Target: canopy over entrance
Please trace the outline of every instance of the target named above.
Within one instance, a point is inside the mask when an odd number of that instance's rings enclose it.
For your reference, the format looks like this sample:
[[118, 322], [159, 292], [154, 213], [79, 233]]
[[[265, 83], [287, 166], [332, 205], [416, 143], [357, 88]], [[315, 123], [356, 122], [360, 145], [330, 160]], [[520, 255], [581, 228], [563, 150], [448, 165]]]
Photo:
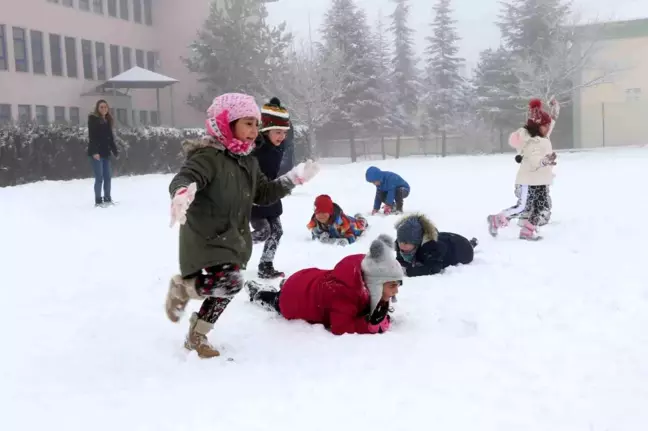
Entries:
[[157, 110], [160, 114], [160, 90], [169, 86], [170, 92], [171, 112], [171, 125], [174, 126], [173, 103], [173, 85], [180, 81], [175, 79], [143, 68], [136, 66], [106, 81], [95, 88], [100, 91], [112, 90], [115, 94], [117, 89], [156, 89]]

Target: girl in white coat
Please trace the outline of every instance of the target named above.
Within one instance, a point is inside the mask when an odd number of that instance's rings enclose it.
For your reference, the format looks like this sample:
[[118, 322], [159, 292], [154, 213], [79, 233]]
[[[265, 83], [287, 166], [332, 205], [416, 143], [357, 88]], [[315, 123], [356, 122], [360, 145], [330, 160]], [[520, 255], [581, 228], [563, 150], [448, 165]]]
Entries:
[[521, 161], [516, 179], [516, 184], [520, 185], [520, 196], [518, 205], [504, 210], [497, 214], [488, 216], [489, 231], [492, 236], [497, 236], [498, 229], [508, 225], [510, 218], [519, 217], [528, 206], [529, 212], [528, 219], [521, 221], [520, 239], [529, 240], [538, 240], [537, 227], [543, 214], [549, 210], [550, 202], [548, 192], [548, 187], [553, 181], [553, 167], [556, 163], [557, 156], [553, 151], [551, 142], [548, 137], [553, 127], [553, 120], [551, 116], [542, 110], [542, 102], [538, 99], [533, 99], [529, 104], [528, 120], [525, 126], [512, 134], [509, 139], [509, 143], [514, 147], [519, 148], [519, 154]]

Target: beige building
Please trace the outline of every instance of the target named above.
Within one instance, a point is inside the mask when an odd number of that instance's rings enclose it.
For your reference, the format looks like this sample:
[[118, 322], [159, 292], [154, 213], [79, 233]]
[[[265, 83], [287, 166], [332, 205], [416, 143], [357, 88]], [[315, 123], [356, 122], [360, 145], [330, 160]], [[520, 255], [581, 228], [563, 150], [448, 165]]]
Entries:
[[648, 122], [648, 48], [648, 18], [638, 20], [614, 22], [585, 27], [597, 41], [595, 45], [584, 45], [585, 49], [592, 47], [594, 68], [587, 68], [583, 71], [580, 82], [585, 83], [610, 72], [601, 84], [580, 89], [574, 96], [574, 146], [578, 148], [590, 148], [648, 144], [648, 138], [645, 132], [645, 126]]
[[[68, 121], [75, 124], [83, 124], [98, 98], [108, 99], [120, 123], [129, 125], [152, 124], [171, 124], [172, 118], [178, 127], [202, 126], [203, 114], [185, 104], [188, 94], [198, 91], [197, 76], [189, 73], [181, 59], [189, 54], [189, 44], [193, 41], [209, 12], [209, 0], [0, 0], [0, 122], [35, 119], [41, 123]], [[96, 88], [112, 77], [137, 65], [180, 81], [173, 86], [173, 108], [170, 102], [170, 93], [168, 89], [161, 90], [160, 113], [157, 109], [156, 90], [122, 90], [116, 94], [98, 94]]]

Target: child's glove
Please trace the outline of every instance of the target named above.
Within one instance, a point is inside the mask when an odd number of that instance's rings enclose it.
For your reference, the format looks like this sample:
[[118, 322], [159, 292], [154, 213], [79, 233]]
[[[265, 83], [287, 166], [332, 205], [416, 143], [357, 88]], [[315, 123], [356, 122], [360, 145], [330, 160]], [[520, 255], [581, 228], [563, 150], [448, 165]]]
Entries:
[[335, 242], [336, 245], [341, 246], [343, 247], [348, 245], [349, 244], [348, 240], [344, 238], [339, 238], [341, 239], [336, 239]]
[[315, 176], [319, 173], [320, 168], [316, 163], [311, 160], [309, 160], [304, 163], [301, 163], [286, 173], [286, 175], [294, 185], [301, 185], [311, 180]]
[[558, 119], [560, 112], [560, 105], [558, 101], [556, 100], [555, 96], [552, 96], [549, 102], [550, 108], [550, 114], [551, 118], [555, 121]]
[[557, 154], [554, 152], [542, 158], [541, 164], [543, 167], [546, 166], [550, 165], [555, 166], [557, 163], [556, 164]]
[[383, 211], [385, 215], [390, 215], [392, 212], [392, 207], [388, 205], [385, 205]]
[[369, 319], [369, 331], [372, 333], [383, 333], [387, 331], [390, 327], [391, 321], [389, 314], [389, 302], [381, 301], [376, 308], [372, 314]]
[[176, 222], [183, 226], [186, 222], [186, 213], [188, 208], [195, 198], [197, 187], [195, 182], [186, 187], [182, 187], [176, 191], [171, 202], [171, 220], [170, 227], [174, 226]]

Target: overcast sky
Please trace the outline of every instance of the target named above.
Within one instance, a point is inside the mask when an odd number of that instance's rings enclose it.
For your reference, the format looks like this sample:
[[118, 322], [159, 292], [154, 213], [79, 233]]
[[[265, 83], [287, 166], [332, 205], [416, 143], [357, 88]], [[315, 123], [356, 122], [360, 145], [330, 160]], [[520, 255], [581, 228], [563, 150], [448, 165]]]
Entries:
[[[500, 7], [498, 0], [454, 0], [455, 17], [458, 21], [458, 28], [461, 38], [461, 55], [467, 59], [470, 69], [476, 64], [480, 50], [499, 45], [499, 31], [494, 23]], [[270, 21], [275, 24], [286, 20], [289, 29], [298, 37], [306, 38], [308, 34], [308, 18], [310, 14], [314, 37], [318, 38], [320, 24], [332, 0], [278, 0], [278, 2], [269, 5]], [[587, 20], [602, 19], [606, 20], [619, 19], [648, 18], [648, 0], [575, 0], [576, 6]], [[422, 51], [424, 40], [429, 32], [429, 24], [433, 18], [432, 5], [436, 0], [410, 0], [411, 8], [411, 24], [417, 31], [417, 50]], [[386, 17], [393, 11], [393, 0], [355, 0], [357, 5], [365, 9], [372, 25], [380, 12]]]

